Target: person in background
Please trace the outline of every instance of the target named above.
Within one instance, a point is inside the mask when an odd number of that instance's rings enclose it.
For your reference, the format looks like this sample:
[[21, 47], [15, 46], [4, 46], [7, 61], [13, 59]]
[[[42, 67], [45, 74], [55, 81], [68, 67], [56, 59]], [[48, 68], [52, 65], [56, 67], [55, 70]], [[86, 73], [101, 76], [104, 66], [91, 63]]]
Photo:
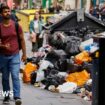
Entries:
[[60, 3], [56, 3], [58, 4], [55, 6], [55, 13], [60, 13], [61, 9], [62, 11], [62, 5], [61, 7]]
[[16, 15], [16, 7], [15, 3], [12, 4], [11, 15], [15, 16], [14, 17], [16, 22], [20, 21], [20, 20]]
[[105, 2], [104, 4], [100, 11], [101, 16], [101, 20], [104, 21], [105, 21]]
[[42, 38], [39, 38], [39, 36], [42, 30], [42, 26], [43, 22], [40, 14], [38, 13], [40, 12], [35, 12], [34, 19], [31, 21], [29, 25], [30, 37], [32, 44], [32, 50], [34, 57], [35, 55], [38, 50], [38, 47], [39, 49], [42, 45]]
[[43, 6], [40, 6], [38, 12], [39, 10], [39, 14], [43, 14], [44, 12], [43, 8], [41, 7]]
[[49, 13], [54, 13], [55, 9], [53, 2], [49, 8], [48, 7]]
[[90, 14], [95, 17], [99, 19], [100, 12], [99, 5], [96, 5], [96, 7], [94, 7], [90, 10]]
[[[26, 59], [26, 51], [25, 42], [22, 29], [20, 25], [18, 25], [18, 36], [16, 31], [15, 22], [10, 18], [11, 14], [11, 11], [9, 7], [7, 6], [3, 6], [1, 9], [2, 20], [0, 24], [0, 69], [2, 73], [2, 81], [3, 91], [6, 92], [10, 92], [10, 88], [9, 77], [11, 72], [12, 81], [13, 85], [13, 96], [15, 101], [15, 105], [21, 105], [20, 88], [20, 81], [19, 76], [20, 68], [20, 64], [19, 43], [20, 41], [22, 53], [22, 58], [20, 59], [24, 62]], [[5, 95], [3, 102], [3, 104], [8, 104], [10, 99], [10, 95], [8, 94], [9, 95]], [[18, 39], [19, 36], [19, 41]]]
[[16, 14], [16, 6], [14, 2], [12, 5], [11, 13]]

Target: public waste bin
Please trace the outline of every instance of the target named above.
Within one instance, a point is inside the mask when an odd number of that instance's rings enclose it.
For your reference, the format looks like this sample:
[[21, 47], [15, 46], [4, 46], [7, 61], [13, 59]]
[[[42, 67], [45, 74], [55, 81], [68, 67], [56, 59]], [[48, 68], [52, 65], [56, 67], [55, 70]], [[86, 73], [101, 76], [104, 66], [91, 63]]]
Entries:
[[93, 64], [92, 77], [92, 105], [98, 105], [98, 94], [99, 90], [98, 92], [99, 87], [98, 89], [99, 83], [99, 59], [98, 58], [94, 58], [93, 60]]

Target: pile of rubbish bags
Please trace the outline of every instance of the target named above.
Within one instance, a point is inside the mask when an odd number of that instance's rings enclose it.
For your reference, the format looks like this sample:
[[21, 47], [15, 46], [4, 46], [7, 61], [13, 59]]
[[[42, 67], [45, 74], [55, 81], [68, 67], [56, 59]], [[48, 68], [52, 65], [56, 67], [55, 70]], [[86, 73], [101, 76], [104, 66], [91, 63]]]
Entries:
[[56, 32], [52, 34], [46, 34], [44, 31], [43, 34], [47, 36], [46, 37], [43, 37], [44, 43], [42, 47], [40, 48], [39, 48], [37, 56], [31, 58], [27, 58], [27, 60], [25, 63], [25, 67], [23, 71], [23, 82], [25, 83], [29, 83], [37, 87], [38, 87], [49, 90], [49, 91], [53, 92], [66, 93], [70, 93], [77, 94], [86, 100], [91, 100], [92, 98], [92, 74], [93, 66], [92, 62], [94, 59], [94, 58], [98, 59], [99, 55], [99, 51], [98, 53], [99, 48], [98, 41], [94, 41], [94, 40], [92, 37], [93, 33], [92, 32], [85, 29], [85, 33], [83, 28], [81, 31], [76, 29], [77, 30], [74, 29], [68, 33], [60, 32]]

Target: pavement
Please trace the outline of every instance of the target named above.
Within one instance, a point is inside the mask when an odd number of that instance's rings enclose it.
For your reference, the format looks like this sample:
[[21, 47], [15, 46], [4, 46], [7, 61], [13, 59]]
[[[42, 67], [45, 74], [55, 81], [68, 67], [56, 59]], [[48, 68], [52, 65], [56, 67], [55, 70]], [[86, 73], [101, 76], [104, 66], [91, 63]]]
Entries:
[[[37, 87], [32, 86], [34, 85], [28, 84], [23, 83], [21, 77], [22, 77], [20, 74], [21, 86], [21, 91], [22, 105], [91, 105], [91, 102], [90, 101], [86, 101], [81, 98], [75, 94], [68, 94], [54, 93], [47, 90], [41, 89], [38, 87]], [[14, 102], [13, 98], [11, 96], [11, 100], [9, 105], [15, 105]], [[3, 98], [1, 95], [0, 98], [0, 105], [3, 105], [2, 100], [3, 102]], [[0, 91], [2, 91], [2, 88], [0, 84]], [[0, 76], [0, 81], [1, 79], [1, 74]], [[1, 80], [0, 83], [1, 85]]]
[[[90, 101], [86, 101], [84, 100], [80, 97], [75, 94], [69, 94], [53, 93], [51, 92], [43, 89], [37, 88], [39, 87], [34, 87], [33, 85], [29, 84], [24, 84], [22, 81], [22, 74], [20, 74], [21, 88], [21, 89], [22, 105], [91, 105], [91, 102]], [[25, 33], [25, 37], [27, 49], [27, 56], [30, 57], [32, 56], [31, 49], [31, 44], [28, 39], [30, 38], [28, 36], [30, 35], [27, 33]], [[0, 96], [0, 105], [4, 105], [2, 103], [3, 98], [4, 97]], [[9, 105], [15, 105], [14, 103], [14, 99], [13, 101], [12, 97]], [[1, 80], [0, 82], [0, 91], [2, 91]], [[1, 73], [0, 75], [0, 81], [1, 79]], [[11, 81], [10, 83], [12, 83]]]

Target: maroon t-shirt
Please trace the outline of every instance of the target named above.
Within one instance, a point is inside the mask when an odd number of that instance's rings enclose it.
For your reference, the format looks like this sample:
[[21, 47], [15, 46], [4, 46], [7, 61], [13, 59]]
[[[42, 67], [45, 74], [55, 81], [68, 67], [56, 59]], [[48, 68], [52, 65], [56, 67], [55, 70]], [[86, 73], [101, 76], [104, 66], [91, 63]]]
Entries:
[[[8, 27], [3, 25], [3, 23], [0, 23], [0, 32], [1, 30], [0, 35], [0, 39], [2, 44], [10, 44], [10, 49], [9, 50], [5, 49], [0, 49], [0, 54], [10, 55], [15, 54], [19, 52], [19, 48], [18, 39], [15, 26], [15, 22], [11, 20], [10, 23], [10, 25]], [[18, 32], [20, 36], [22, 33], [22, 29], [20, 25], [19, 24]]]

